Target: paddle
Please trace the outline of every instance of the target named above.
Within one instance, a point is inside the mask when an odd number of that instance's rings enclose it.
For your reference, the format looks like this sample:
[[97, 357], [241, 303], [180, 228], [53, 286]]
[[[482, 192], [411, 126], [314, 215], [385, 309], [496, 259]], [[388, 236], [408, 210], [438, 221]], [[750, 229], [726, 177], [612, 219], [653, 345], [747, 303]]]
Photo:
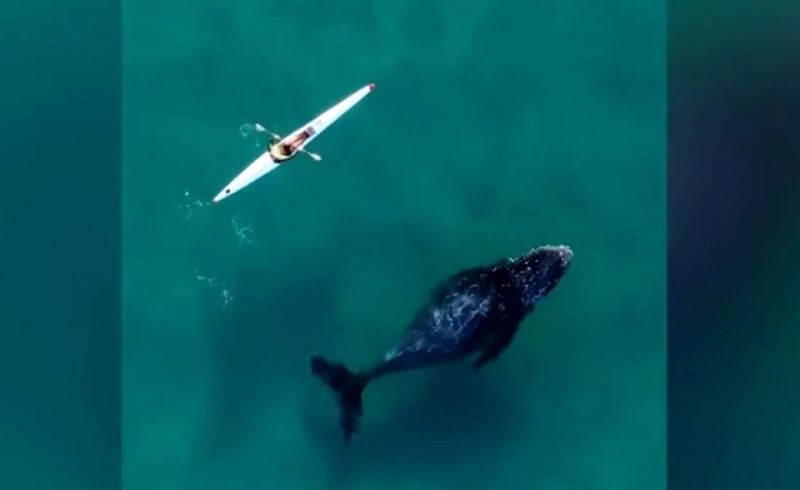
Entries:
[[[321, 156], [317, 154], [304, 149], [305, 148], [299, 148], [295, 151], [301, 152], [307, 155], [315, 161], [319, 163], [322, 159]], [[267, 133], [271, 136], [278, 139], [283, 139], [278, 135], [271, 132], [258, 123], [256, 123], [254, 128], [258, 131]]]
[[322, 158], [321, 157], [321, 156], [315, 153], [308, 151], [303, 148], [298, 148], [298, 152], [299, 151], [304, 153], [317, 162], [320, 162]]
[[280, 136], [264, 128], [260, 123], [256, 123], [254, 126], [256, 130], [260, 132], [264, 132], [275, 138], [279, 139], [283, 139]]

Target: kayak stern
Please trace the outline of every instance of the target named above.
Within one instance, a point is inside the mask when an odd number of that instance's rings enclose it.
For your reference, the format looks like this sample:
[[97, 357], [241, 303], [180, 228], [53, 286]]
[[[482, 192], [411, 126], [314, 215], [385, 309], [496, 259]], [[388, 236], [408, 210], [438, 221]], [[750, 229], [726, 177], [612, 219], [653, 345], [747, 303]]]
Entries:
[[266, 174], [277, 168], [280, 165], [274, 161], [268, 150], [247, 167], [213, 198], [213, 202], [216, 203], [221, 201], [246, 187]]

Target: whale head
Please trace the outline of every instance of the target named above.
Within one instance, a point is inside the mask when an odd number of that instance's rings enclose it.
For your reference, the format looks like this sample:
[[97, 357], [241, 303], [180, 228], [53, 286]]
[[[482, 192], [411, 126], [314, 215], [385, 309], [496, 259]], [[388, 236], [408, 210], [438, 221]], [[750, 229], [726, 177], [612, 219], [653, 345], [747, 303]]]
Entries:
[[549, 246], [535, 248], [516, 258], [510, 259], [505, 264], [513, 287], [519, 293], [522, 304], [527, 308], [532, 308], [538, 300], [544, 297], [555, 287], [566, 272], [571, 262], [573, 255], [571, 248], [567, 246]]

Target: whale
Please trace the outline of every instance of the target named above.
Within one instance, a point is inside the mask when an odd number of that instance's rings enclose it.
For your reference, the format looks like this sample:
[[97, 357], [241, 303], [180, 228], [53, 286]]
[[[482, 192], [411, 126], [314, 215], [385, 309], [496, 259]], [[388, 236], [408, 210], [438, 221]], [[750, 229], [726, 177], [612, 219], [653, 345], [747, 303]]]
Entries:
[[363, 413], [362, 394], [367, 385], [384, 376], [472, 358], [472, 369], [480, 369], [499, 358], [512, 342], [520, 326], [540, 301], [554, 289], [569, 268], [573, 255], [572, 249], [565, 245], [547, 245], [534, 248], [516, 257], [501, 259], [492, 264], [465, 269], [450, 276], [437, 285], [430, 294], [427, 301], [411, 320], [397, 342], [382, 357], [365, 369], [353, 371], [340, 362], [334, 361], [315, 353], [310, 356], [310, 372], [334, 393], [339, 411], [338, 423], [344, 440], [349, 442], [357, 429]]

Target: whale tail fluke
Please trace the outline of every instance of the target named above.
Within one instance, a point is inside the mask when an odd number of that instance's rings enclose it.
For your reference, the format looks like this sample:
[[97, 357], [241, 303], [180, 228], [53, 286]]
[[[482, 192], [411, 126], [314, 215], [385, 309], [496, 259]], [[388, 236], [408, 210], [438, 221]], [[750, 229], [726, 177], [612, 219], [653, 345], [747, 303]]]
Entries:
[[345, 441], [349, 441], [352, 435], [357, 429], [359, 420], [363, 412], [362, 405], [362, 394], [364, 389], [369, 381], [369, 376], [352, 372], [340, 363], [332, 362], [316, 354], [311, 356], [311, 368], [312, 374], [319, 378], [331, 389], [336, 393], [339, 410], [339, 422]]

